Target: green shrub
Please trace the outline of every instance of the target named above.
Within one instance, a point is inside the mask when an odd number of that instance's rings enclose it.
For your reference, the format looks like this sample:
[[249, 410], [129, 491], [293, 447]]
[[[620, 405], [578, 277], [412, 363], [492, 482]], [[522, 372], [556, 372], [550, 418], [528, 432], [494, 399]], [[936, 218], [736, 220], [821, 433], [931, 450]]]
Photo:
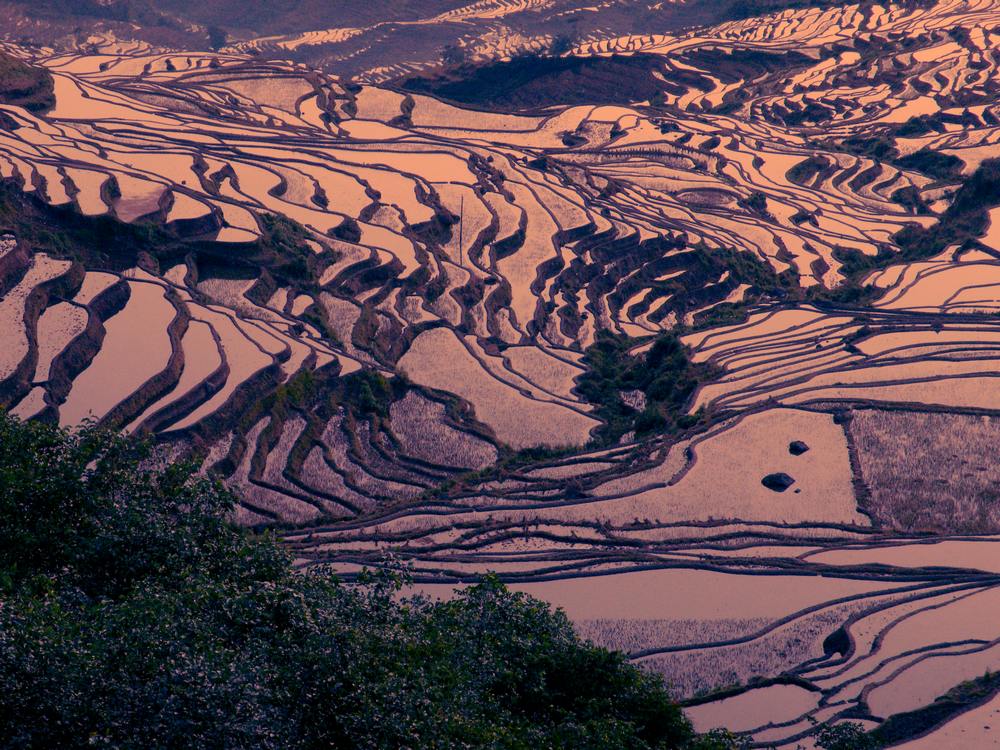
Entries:
[[823, 750], [876, 750], [883, 745], [872, 735], [867, 733], [861, 725], [853, 722], [847, 722], [834, 725], [823, 725], [816, 734], [816, 745]]
[[293, 572], [289, 555], [271, 539], [236, 528], [227, 521], [234, 498], [186, 465], [155, 462], [146, 446], [92, 428], [70, 433], [42, 423], [22, 424], [0, 412], [0, 723], [6, 748], [519, 748], [686, 748], [692, 729], [657, 679], [629, 665], [624, 656], [579, 641], [565, 615], [488, 577], [445, 603], [401, 595], [399, 579], [381, 574], [348, 586], [324, 570]]
[[[606, 422], [599, 432], [602, 441], [610, 442], [633, 430], [638, 434], [686, 429], [697, 423], [698, 418], [692, 420], [684, 411], [698, 384], [716, 376], [719, 370], [710, 364], [691, 362], [686, 349], [674, 333], [662, 334], [643, 356], [629, 357], [628, 350], [637, 343], [627, 337], [601, 332], [594, 343], [585, 353], [584, 363], [589, 369], [578, 381], [577, 389], [583, 397], [597, 406], [596, 414]], [[646, 408], [638, 413], [622, 401], [621, 392], [640, 390], [647, 400]]]
[[959, 176], [964, 166], [963, 162], [955, 156], [934, 151], [925, 148], [895, 160], [895, 165], [907, 169], [917, 171], [939, 180], [950, 180]]

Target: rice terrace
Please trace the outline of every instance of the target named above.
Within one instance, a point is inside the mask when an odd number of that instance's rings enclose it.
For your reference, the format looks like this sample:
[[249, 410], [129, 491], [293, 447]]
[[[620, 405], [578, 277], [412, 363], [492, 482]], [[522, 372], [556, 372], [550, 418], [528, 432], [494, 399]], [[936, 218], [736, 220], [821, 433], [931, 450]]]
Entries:
[[[386, 573], [399, 587], [382, 605], [410, 596], [429, 612], [475, 599], [486, 585], [563, 610], [579, 643], [619, 652], [680, 706], [690, 737], [638, 745], [612, 732], [528, 743], [470, 734], [462, 741], [324, 739], [301, 747], [944, 749], [1000, 746], [1000, 0], [443, 0], [247, 3], [176, 0], [0, 0], [0, 415], [3, 437], [48, 428], [58, 441], [107, 431], [148, 445], [150, 463], [192, 467], [193, 477], [217, 480], [236, 498], [222, 525], [272, 537], [302, 581], [334, 573], [351, 592]], [[25, 565], [0, 556], [0, 613], [46, 586], [17, 582]], [[32, 679], [10, 667], [22, 635], [0, 616], [0, 693]], [[56, 747], [41, 734], [3, 729], [21, 710], [0, 706], [0, 748]], [[90, 746], [133, 747], [95, 730]], [[17, 481], [0, 470], [0, 493], [15, 497]], [[191, 747], [264, 747], [231, 739]], [[135, 747], [180, 747], [151, 735]]]

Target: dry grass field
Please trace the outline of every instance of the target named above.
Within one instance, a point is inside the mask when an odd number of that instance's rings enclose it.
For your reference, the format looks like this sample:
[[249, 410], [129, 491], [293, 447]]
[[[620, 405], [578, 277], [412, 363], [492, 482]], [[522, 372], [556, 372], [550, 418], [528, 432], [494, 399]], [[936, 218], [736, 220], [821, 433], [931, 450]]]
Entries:
[[879, 524], [898, 531], [948, 533], [991, 533], [1000, 529], [1000, 469], [996, 459], [1000, 449], [1000, 421], [997, 417], [941, 413], [858, 409], [852, 413], [848, 428], [856, 451], [861, 478], [869, 492], [865, 506]]

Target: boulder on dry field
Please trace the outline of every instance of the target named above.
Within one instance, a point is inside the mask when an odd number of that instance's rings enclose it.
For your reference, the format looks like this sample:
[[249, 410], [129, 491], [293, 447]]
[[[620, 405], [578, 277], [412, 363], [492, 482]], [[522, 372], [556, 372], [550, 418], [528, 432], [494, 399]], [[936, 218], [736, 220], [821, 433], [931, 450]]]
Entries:
[[783, 492], [793, 485], [795, 482], [794, 478], [785, 473], [778, 472], [766, 475], [761, 481], [762, 485], [775, 492]]
[[799, 456], [810, 450], [810, 448], [804, 441], [796, 440], [789, 443], [789, 453], [794, 456]]

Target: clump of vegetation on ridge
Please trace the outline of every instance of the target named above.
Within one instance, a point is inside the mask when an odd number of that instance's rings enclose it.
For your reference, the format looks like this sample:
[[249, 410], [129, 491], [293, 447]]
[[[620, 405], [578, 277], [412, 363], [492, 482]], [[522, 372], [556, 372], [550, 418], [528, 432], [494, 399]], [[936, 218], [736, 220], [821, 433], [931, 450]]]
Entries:
[[33, 113], [43, 113], [50, 110], [55, 104], [53, 76], [44, 68], [30, 65], [10, 55], [0, 52], [0, 103], [21, 107]]
[[[592, 346], [586, 350], [584, 361], [589, 370], [578, 380], [577, 389], [584, 398], [598, 406], [594, 414], [606, 422], [600, 429], [599, 438], [605, 442], [613, 442], [627, 432], [634, 431], [638, 436], [655, 432], [675, 433], [692, 427], [703, 417], [688, 415], [685, 410], [690, 398], [700, 383], [715, 377], [720, 373], [713, 365], [692, 362], [676, 334], [662, 334], [643, 355], [632, 357], [628, 351], [638, 343], [634, 340], [602, 331]], [[641, 392], [645, 405], [640, 410], [624, 402], [622, 394], [633, 391]]]
[[896, 159], [893, 163], [897, 166], [902, 168], [920, 172], [938, 180], [953, 180], [960, 177], [964, 164], [958, 157], [924, 148], [918, 151]]

